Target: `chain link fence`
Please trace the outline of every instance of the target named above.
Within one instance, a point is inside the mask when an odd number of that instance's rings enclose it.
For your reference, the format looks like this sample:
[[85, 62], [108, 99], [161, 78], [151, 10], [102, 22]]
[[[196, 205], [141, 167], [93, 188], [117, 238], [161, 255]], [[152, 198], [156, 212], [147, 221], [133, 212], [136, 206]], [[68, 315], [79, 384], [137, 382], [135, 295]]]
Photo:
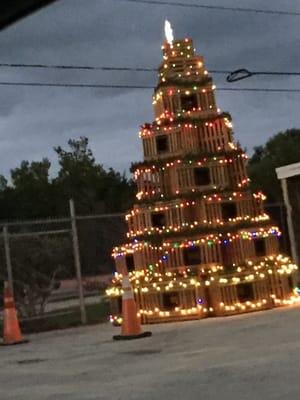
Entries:
[[[13, 290], [17, 308], [24, 332], [29, 331], [37, 331], [76, 325], [82, 323], [90, 323], [102, 321], [108, 317], [109, 309], [105, 296], [105, 290], [110, 281], [114, 268], [114, 264], [111, 254], [112, 248], [125, 241], [127, 228], [125, 221], [124, 214], [75, 215], [74, 205], [70, 200], [70, 216], [63, 218], [0, 223], [0, 281], [0, 313], [3, 305], [3, 281], [8, 280]], [[280, 240], [281, 251], [286, 254], [290, 253], [285, 207], [283, 203], [265, 205], [265, 210], [284, 233]]]
[[75, 216], [74, 208], [70, 201], [70, 216], [65, 218], [10, 222], [0, 224], [0, 300], [0, 313], [3, 306], [3, 281], [7, 279], [14, 293], [16, 305], [24, 332], [71, 326], [88, 322], [98, 322], [107, 318], [108, 314], [108, 305], [105, 300], [105, 289], [110, 281], [114, 266], [111, 253], [113, 247], [123, 241], [126, 236], [126, 226], [123, 214], [112, 214], [81, 216]]

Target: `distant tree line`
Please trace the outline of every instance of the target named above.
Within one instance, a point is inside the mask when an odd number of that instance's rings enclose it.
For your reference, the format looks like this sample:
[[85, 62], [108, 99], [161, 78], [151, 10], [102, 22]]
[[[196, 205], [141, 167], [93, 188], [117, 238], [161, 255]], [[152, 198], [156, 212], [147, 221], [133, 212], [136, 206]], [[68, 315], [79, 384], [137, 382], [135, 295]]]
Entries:
[[248, 171], [251, 182], [252, 190], [261, 190], [266, 194], [268, 203], [276, 203], [283, 202], [280, 182], [277, 178], [275, 168], [294, 163], [300, 162], [300, 129], [290, 129], [283, 132], [280, 132], [269, 139], [265, 145], [254, 147], [254, 154], [250, 157], [248, 165]]
[[86, 136], [79, 139], [68, 141], [69, 148], [55, 147], [54, 150], [58, 158], [59, 168], [57, 175], [53, 179], [50, 175], [51, 162], [46, 158], [39, 161], [22, 161], [19, 166], [11, 170], [10, 184], [4, 176], [0, 174], [0, 220], [21, 219], [27, 219], [54, 216], [65, 216], [69, 214], [69, 199], [74, 198], [76, 205], [77, 214], [119, 212], [127, 210], [132, 204], [135, 191], [133, 181], [110, 167], [107, 171], [101, 164], [97, 163], [90, 148]]
[[[97, 163], [86, 137], [81, 137], [77, 140], [69, 139], [67, 150], [59, 146], [54, 148], [58, 159], [59, 169], [57, 174], [53, 179], [50, 175], [51, 162], [45, 157], [40, 161], [22, 161], [19, 166], [11, 170], [10, 184], [4, 175], [0, 175], [0, 220], [25, 219], [53, 216], [65, 216], [69, 214], [68, 202], [71, 197], [75, 199], [77, 212], [81, 214], [97, 213], [124, 212], [132, 206], [135, 194], [135, 186], [132, 180], [127, 178], [125, 173], [121, 174], [112, 168], [106, 169], [101, 164]], [[282, 200], [280, 184], [276, 177], [275, 168], [292, 163], [300, 161], [300, 129], [289, 129], [284, 132], [280, 132], [269, 139], [265, 145], [255, 147], [253, 155], [249, 158], [248, 171], [253, 190], [263, 190], [266, 194], [269, 202], [278, 202]]]
[[[39, 161], [22, 161], [19, 166], [11, 170], [10, 184], [4, 175], [0, 175], [0, 220], [37, 218], [52, 216], [65, 216], [69, 214], [68, 202], [71, 197], [75, 199], [77, 212], [81, 214], [97, 213], [124, 212], [132, 206], [135, 194], [135, 186], [132, 180], [127, 178], [125, 174], [121, 174], [112, 168], [106, 169], [101, 164], [97, 163], [86, 137], [82, 137], [77, 140], [69, 139], [67, 150], [59, 146], [54, 148], [58, 159], [59, 169], [55, 177], [50, 176], [51, 163], [46, 157]], [[276, 177], [275, 168], [292, 163], [300, 161], [300, 129], [289, 129], [270, 138], [265, 145], [255, 147], [253, 155], [249, 158], [248, 171], [253, 190], [262, 190], [266, 193], [269, 202], [277, 202], [282, 200], [280, 184]]]

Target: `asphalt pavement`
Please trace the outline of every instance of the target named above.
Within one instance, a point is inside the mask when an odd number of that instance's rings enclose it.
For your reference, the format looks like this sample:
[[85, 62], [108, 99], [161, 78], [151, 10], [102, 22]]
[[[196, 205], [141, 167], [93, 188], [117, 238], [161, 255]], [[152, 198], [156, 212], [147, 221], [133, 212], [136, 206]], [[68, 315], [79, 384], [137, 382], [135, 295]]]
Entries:
[[142, 400], [158, 399], [169, 400], [179, 399], [230, 400], [269, 400], [300, 399], [300, 306], [294, 306], [289, 308], [285, 308], [230, 317], [146, 326], [153, 331], [153, 337], [130, 341], [113, 342], [112, 335], [118, 333], [119, 329], [107, 324], [51, 332], [29, 336], [30, 343], [16, 346], [0, 347], [0, 400]]

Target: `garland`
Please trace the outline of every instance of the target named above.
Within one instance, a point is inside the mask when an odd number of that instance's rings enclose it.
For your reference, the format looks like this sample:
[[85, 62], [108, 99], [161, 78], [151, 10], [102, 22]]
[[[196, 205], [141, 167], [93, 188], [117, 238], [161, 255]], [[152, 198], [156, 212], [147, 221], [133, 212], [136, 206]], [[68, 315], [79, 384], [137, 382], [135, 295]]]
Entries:
[[[140, 199], [142, 200], [137, 199], [138, 201], [137, 205], [146, 205], [150, 203], [166, 201], [170, 201], [182, 198], [186, 198], [187, 197], [192, 200], [195, 199], [199, 198], [199, 194], [203, 194], [208, 196], [212, 194], [219, 193], [220, 193], [221, 188], [216, 188], [214, 189], [208, 190], [204, 192], [200, 189], [198, 191], [196, 190], [187, 195], [186, 193], [180, 193], [172, 195], [161, 197], [160, 194], [154, 195], [153, 195], [148, 199]], [[235, 188], [231, 190], [233, 191], [250, 191], [248, 187], [249, 186], [242, 188]]]
[[196, 83], [199, 86], [203, 86], [205, 85], [213, 82], [213, 80], [211, 76], [204, 76], [199, 82], [198, 80], [193, 82], [187, 79], [185, 81], [184, 77], [172, 78], [165, 82], [159, 82], [155, 89], [154, 90], [155, 95], [157, 93], [156, 92], [164, 88], [168, 88], [170, 86], [182, 87], [186, 87], [187, 89], [195, 87]]
[[[205, 152], [189, 153], [184, 156], [180, 159], [181, 164], [191, 164], [191, 162], [200, 161], [199, 158], [210, 158], [205, 161], [210, 161], [222, 157], [244, 154], [244, 151], [240, 148], [234, 149], [230, 151], [226, 151], [226, 150], [218, 152], [213, 153], [209, 152]], [[154, 165], [160, 169], [166, 166], [166, 164], [173, 162], [178, 160], [178, 156], [175, 156], [162, 159], [153, 159], [145, 161], [131, 163], [130, 172], [134, 173], [136, 169], [144, 167], [149, 167]]]
[[[162, 242], [162, 239], [172, 238], [176, 238], [188, 234], [192, 236], [199, 235], [204, 234], [210, 234], [215, 235], [227, 233], [231, 233], [237, 231], [241, 229], [251, 229], [255, 225], [261, 227], [265, 227], [270, 224], [270, 220], [260, 221], [258, 224], [257, 221], [252, 222], [250, 221], [244, 221], [240, 223], [234, 224], [234, 226], [221, 226], [217, 228], [209, 226], [205, 227], [199, 227], [191, 230], [190, 228], [184, 229], [177, 232], [173, 231], [168, 231], [170, 232], [165, 231], [160, 234], [158, 234], [155, 232], [147, 234], [136, 235], [135, 237], [139, 240], [149, 240], [152, 242], [157, 243]], [[192, 238], [191, 236], [191, 242]]]

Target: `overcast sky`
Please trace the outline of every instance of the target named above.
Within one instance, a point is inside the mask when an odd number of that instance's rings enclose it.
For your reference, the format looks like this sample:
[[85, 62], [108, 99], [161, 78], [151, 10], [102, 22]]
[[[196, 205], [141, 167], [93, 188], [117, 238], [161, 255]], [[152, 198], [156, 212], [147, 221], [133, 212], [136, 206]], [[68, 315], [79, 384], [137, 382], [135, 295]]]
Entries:
[[[207, 69], [235, 69], [246, 66], [249, 70], [300, 71], [300, 17], [259, 14], [250, 14], [127, 3], [122, 3], [115, 0], [61, 0], [0, 32], [0, 62], [65, 64], [110, 66], [157, 67], [162, 58], [160, 47], [164, 39], [163, 32], [164, 19], [168, 18], [172, 23], [176, 38], [192, 37], [197, 52], [204, 55]], [[0, 174], [9, 175], [9, 171], [23, 160], [38, 160], [46, 156], [53, 162], [52, 173], [56, 171], [55, 155], [52, 148], [57, 145], [65, 146], [68, 139], [83, 135], [88, 137], [96, 159], [107, 167], [111, 166], [121, 171], [127, 170], [131, 162], [142, 159], [141, 145], [138, 136], [139, 125], [153, 120], [151, 97], [151, 90], [131, 90], [11, 87], [0, 86]], [[296, 127], [300, 128], [299, 94], [273, 94], [238, 92], [217, 92], [217, 103], [220, 108], [232, 114], [236, 139], [251, 152], [253, 146], [264, 143], [266, 139], [281, 130]], [[156, 84], [156, 73], [60, 71], [0, 68], [0, 81], [33, 81], [83, 83]], [[239, 83], [227, 84], [224, 76], [216, 75], [214, 79], [217, 86], [277, 88], [281, 87], [300, 88], [300, 78], [252, 78]], [[252, 7], [300, 11], [300, 4], [292, 0], [255, 1], [247, 0], [203, 0], [203, 3], [245, 7]]]

